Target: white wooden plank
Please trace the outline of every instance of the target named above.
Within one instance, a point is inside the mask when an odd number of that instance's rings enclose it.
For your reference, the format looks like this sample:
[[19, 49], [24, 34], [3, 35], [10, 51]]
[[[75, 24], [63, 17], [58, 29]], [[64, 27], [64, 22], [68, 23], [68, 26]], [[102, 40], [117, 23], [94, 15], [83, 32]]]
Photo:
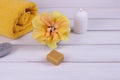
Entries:
[[[120, 19], [89, 19], [88, 22], [88, 30], [101, 31], [107, 31], [116, 30], [116, 31], [120, 30], [120, 26], [119, 22], [120, 24]], [[74, 23], [74, 21], [73, 20], [69, 20], [71, 21], [71, 26], [73, 29]]]
[[120, 64], [86, 64], [70, 63], [64, 63], [57, 67], [50, 65], [47, 63], [27, 63], [29, 64], [23, 63], [16, 63], [12, 64], [8, 63], [3, 63], [1, 64], [0, 65], [0, 73], [1, 77], [0, 75], [1, 80], [119, 80], [120, 78]]
[[118, 36], [119, 31], [107, 31], [109, 32], [105, 31], [99, 31], [101, 32], [97, 31], [94, 31], [90, 32], [89, 34], [89, 32], [85, 34], [73, 34], [75, 33], [71, 34], [70, 40], [67, 42], [63, 42], [63, 44], [120, 44], [120, 38], [118, 37], [119, 35]]
[[[61, 44], [69, 45], [70, 44], [76, 44], [74, 45], [83, 44], [120, 44], [120, 34], [119, 36], [120, 32], [120, 31], [89, 31], [85, 34], [79, 34], [71, 33], [70, 38], [67, 42], [61, 42]], [[38, 42], [32, 38], [32, 33], [30, 33], [26, 35], [19, 39], [15, 40], [9, 39], [1, 36], [0, 39], [0, 43], [7, 42], [9, 42], [13, 44], [14, 45], [41, 45], [39, 44], [38, 43]]]
[[68, 0], [70, 1], [66, 0], [58, 0], [60, 1], [56, 0], [30, 0], [37, 3], [36, 4], [40, 7], [120, 7], [119, 2], [120, 4], [120, 1], [118, 0]]
[[[72, 46], [62, 46], [58, 45], [60, 46], [55, 50], [57, 50], [65, 55], [64, 63], [65, 62], [70, 62], [77, 63], [75, 62], [88, 63], [114, 63], [112, 62], [119, 63], [120, 61], [120, 45], [88, 45]], [[52, 50], [45, 46], [15, 46], [11, 54], [6, 57], [0, 59], [0, 62], [47, 62], [46, 59], [47, 54]]]
[[[84, 8], [84, 10], [86, 10], [88, 12], [89, 18], [120, 18], [120, 8]], [[74, 15], [79, 11], [79, 8], [39, 8], [39, 13], [45, 12], [49, 12], [58, 11], [64, 14], [68, 17], [73, 19]]]

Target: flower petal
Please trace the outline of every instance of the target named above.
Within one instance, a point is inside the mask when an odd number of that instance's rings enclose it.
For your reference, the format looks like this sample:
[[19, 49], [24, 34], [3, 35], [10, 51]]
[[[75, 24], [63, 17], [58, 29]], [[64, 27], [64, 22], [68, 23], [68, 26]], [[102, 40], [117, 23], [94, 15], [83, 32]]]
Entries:
[[52, 14], [53, 19], [55, 20], [59, 18], [62, 14], [56, 11], [55, 10]]
[[51, 15], [52, 14], [46, 13], [42, 13], [40, 16], [41, 21], [43, 21], [47, 26], [51, 26], [52, 25], [53, 19]]
[[45, 44], [45, 40], [44, 42], [45, 38], [45, 32], [37, 31], [39, 30], [34, 30], [33, 34], [33, 38], [38, 40], [41, 44]]
[[40, 15], [39, 17], [39, 15], [35, 17], [32, 22], [34, 28], [36, 28], [42, 31], [46, 31], [46, 27], [47, 28], [43, 22], [39, 20]]
[[64, 33], [63, 34], [61, 38], [63, 39], [61, 40], [67, 41], [69, 38], [69, 31], [68, 31]]
[[57, 47], [57, 46], [56, 42], [51, 40], [52, 41], [50, 41], [47, 43], [48, 47], [53, 48], [53, 49]]

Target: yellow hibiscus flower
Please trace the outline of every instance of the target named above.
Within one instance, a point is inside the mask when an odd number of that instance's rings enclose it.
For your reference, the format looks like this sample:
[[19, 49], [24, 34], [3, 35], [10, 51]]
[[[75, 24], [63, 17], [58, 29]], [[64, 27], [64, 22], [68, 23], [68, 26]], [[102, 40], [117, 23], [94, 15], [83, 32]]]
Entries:
[[45, 12], [43, 13], [42, 13], [34, 18], [32, 22], [34, 29], [33, 34], [33, 38], [39, 41], [41, 45], [42, 44], [46, 44], [50, 47], [52, 48], [56, 48], [57, 47], [57, 43], [61, 41], [62, 40], [67, 40], [69, 39], [70, 27], [70, 23], [69, 19], [62, 14], [58, 12], [49, 13]]

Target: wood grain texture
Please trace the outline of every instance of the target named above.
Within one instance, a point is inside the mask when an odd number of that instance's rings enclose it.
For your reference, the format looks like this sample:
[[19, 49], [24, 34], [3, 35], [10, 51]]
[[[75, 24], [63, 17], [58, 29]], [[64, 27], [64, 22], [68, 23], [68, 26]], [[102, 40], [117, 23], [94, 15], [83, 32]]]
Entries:
[[[97, 64], [88, 64], [82, 63], [84, 64], [78, 63], [61, 63], [63, 64], [57, 67], [54, 66], [50, 64], [46, 63], [16, 63], [12, 64], [8, 63], [2, 63], [4, 64], [0, 64], [0, 69], [1, 79], [4, 80], [42, 80], [40, 79], [45, 80], [81, 80], [79, 79], [86, 80], [119, 80], [120, 78], [120, 64], [103, 64], [105, 63]], [[6, 73], [5, 71], [6, 69]]]
[[[120, 63], [120, 53], [119, 55], [120, 51], [120, 45], [80, 45], [78, 46], [59, 46], [56, 50], [60, 51], [59, 52], [63, 53], [65, 57], [64, 62], [71, 63], [115, 63], [113, 62], [117, 63]], [[0, 62], [34, 62], [41, 63], [41, 62], [45, 63], [47, 62], [46, 59], [47, 54], [52, 50], [45, 46], [15, 46], [13, 52], [8, 56], [4, 58], [0, 59]]]
[[[106, 19], [112, 19], [110, 18], [115, 19], [113, 18], [117, 19], [115, 18], [120, 19], [120, 8], [113, 8], [115, 7], [111, 8], [97, 8], [93, 7], [95, 8], [82, 8], [88, 12], [89, 18], [93, 18], [102, 19], [103, 18], [104, 19], [108, 18]], [[73, 19], [74, 15], [79, 11], [79, 8], [71, 8], [67, 7], [69, 8], [39, 8], [39, 13], [46, 12], [50, 12], [57, 11], [61, 12], [65, 15], [71, 19]]]
[[56, 0], [30, 0], [37, 3], [36, 4], [40, 7], [45, 7], [43, 8], [48, 7], [120, 7], [119, 2], [120, 4], [120, 1], [118, 0], [68, 0], [70, 1], [66, 0], [58, 0], [60, 1]]
[[[119, 22], [120, 24], [120, 19], [89, 19], [88, 22], [88, 30], [97, 31], [120, 31], [120, 26]], [[74, 20], [73, 19], [69, 21], [71, 21], [71, 28], [75, 27], [74, 26]]]
[[[104, 44], [114, 44], [112, 45], [117, 44], [115, 45], [120, 44], [120, 34], [119, 36], [120, 32], [120, 31], [89, 31], [85, 34], [79, 34], [71, 33], [70, 38], [67, 42], [64, 42], [64, 41], [59, 44], [66, 45], [77, 45], [84, 44], [86, 45], [89, 44], [87, 45], [92, 44], [101, 44], [99, 45]], [[15, 40], [9, 39], [4, 37], [0, 37], [0, 42], [9, 42], [13, 44], [14, 45], [41, 45], [39, 44], [38, 43], [38, 42], [32, 38], [32, 33], [30, 33], [26, 35], [19, 39]]]

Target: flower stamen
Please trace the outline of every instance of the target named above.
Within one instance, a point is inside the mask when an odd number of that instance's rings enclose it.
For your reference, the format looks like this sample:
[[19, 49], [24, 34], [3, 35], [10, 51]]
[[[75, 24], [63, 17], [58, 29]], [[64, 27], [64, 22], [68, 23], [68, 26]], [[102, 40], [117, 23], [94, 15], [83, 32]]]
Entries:
[[55, 24], [56, 25], [51, 24], [54, 26], [48, 26], [47, 30], [46, 37], [48, 37], [52, 36], [57, 33], [57, 28], [59, 27]]

